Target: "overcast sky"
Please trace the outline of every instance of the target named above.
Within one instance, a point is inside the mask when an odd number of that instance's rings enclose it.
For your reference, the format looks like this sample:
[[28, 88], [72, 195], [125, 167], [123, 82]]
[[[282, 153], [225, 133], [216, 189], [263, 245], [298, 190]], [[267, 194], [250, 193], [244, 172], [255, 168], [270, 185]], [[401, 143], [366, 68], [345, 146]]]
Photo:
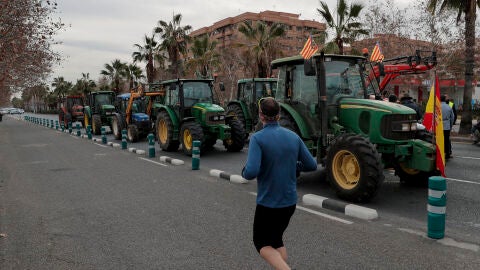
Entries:
[[[63, 76], [67, 81], [75, 82], [82, 77], [82, 73], [89, 73], [91, 79], [96, 80], [100, 77], [100, 73], [106, 63], [111, 63], [115, 58], [128, 63], [132, 62], [131, 53], [136, 50], [132, 45], [136, 43], [143, 45], [143, 38], [145, 34], [150, 35], [159, 20], [170, 22], [174, 14], [183, 14], [181, 25], [191, 25], [194, 30], [210, 25], [224, 18], [236, 16], [245, 12], [258, 12], [268, 10], [301, 14], [300, 19], [322, 21], [316, 10], [319, 6], [318, 0], [238, 0], [234, 1], [222, 0], [134, 0], [58, 0], [58, 15], [68, 27], [57, 35], [56, 40], [63, 43], [59, 45], [55, 45], [54, 49], [65, 57], [61, 65], [55, 67], [53, 77]], [[331, 9], [335, 6], [337, 0], [325, 0]], [[397, 2], [409, 2], [414, 0], [402, 0]], [[359, 1], [365, 4], [367, 1]]]

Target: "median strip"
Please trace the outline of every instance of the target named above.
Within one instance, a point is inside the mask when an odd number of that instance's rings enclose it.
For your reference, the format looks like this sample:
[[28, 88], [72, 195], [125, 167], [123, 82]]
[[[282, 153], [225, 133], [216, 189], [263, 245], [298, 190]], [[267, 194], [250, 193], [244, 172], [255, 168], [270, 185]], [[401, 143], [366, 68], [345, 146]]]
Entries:
[[302, 200], [305, 205], [309, 205], [331, 210], [343, 213], [348, 216], [350, 216], [361, 219], [368, 220], [372, 220], [378, 218], [378, 212], [374, 209], [368, 208], [335, 200], [320, 196], [312, 194], [305, 194], [302, 199]]
[[213, 176], [218, 177], [223, 179], [228, 180], [233, 183], [237, 183], [242, 184], [248, 183], [248, 180], [244, 179], [242, 176], [238, 175], [232, 175], [219, 170], [213, 169], [211, 170], [210, 171], [210, 175]]

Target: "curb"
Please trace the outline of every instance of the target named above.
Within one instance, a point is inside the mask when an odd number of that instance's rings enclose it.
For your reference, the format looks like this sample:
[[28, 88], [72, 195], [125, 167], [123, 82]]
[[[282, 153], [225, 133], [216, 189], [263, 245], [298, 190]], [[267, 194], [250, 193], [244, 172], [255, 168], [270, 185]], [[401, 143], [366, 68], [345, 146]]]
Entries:
[[248, 183], [248, 180], [244, 179], [242, 176], [238, 175], [231, 175], [222, 171], [214, 169], [211, 169], [210, 171], [210, 175], [213, 176], [227, 180], [228, 180], [233, 183], [244, 184]]
[[183, 165], [185, 161], [177, 159], [173, 159], [167, 156], [160, 156], [160, 161], [162, 162], [169, 163], [173, 165]]
[[128, 148], [128, 151], [134, 153], [138, 154], [139, 155], [143, 155], [145, 154], [145, 150], [141, 150], [134, 148]]
[[312, 194], [305, 194], [302, 199], [303, 203], [306, 205], [315, 206], [319, 208], [323, 208], [343, 213], [348, 216], [366, 220], [372, 220], [378, 218], [378, 212], [374, 209], [364, 207], [352, 204], [349, 204], [341, 201], [335, 200], [320, 196]]

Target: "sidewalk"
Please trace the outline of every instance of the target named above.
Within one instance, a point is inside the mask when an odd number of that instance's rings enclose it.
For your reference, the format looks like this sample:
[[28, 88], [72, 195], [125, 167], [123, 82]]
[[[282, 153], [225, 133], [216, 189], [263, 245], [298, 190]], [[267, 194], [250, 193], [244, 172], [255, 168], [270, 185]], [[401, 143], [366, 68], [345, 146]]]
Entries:
[[[473, 139], [470, 136], [470, 134], [466, 135], [463, 134], [463, 135], [458, 134], [461, 119], [459, 118], [458, 118], [455, 125], [452, 128], [450, 137], [452, 142], [460, 142], [473, 143]], [[472, 120], [472, 125], [473, 125], [477, 124], [477, 120]]]

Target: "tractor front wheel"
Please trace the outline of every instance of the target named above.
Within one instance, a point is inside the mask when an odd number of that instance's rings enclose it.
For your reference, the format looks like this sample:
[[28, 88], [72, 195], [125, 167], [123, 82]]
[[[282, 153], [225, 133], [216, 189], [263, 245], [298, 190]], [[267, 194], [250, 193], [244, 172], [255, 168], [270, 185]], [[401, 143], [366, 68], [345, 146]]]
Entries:
[[100, 135], [101, 133], [101, 129], [102, 125], [101, 116], [97, 114], [96, 114], [92, 116], [92, 130], [94, 135]]
[[167, 112], [163, 111], [158, 114], [157, 119], [155, 124], [157, 140], [159, 144], [161, 149], [165, 151], [174, 151], [178, 150], [179, 145], [179, 141], [173, 139], [174, 131], [174, 126], [172, 121], [170, 117]]
[[245, 144], [245, 130], [242, 124], [239, 120], [231, 119], [228, 124], [230, 126], [231, 136], [230, 138], [224, 140], [224, 145], [229, 152], [237, 152], [242, 150]]
[[128, 125], [127, 130], [127, 138], [129, 142], [137, 142], [139, 139], [139, 134], [138, 129], [136, 125], [130, 124], [132, 125]]
[[395, 175], [396, 175], [400, 178], [400, 182], [407, 185], [411, 186], [426, 187], [428, 186], [428, 180], [430, 176], [436, 176], [440, 175], [440, 172], [436, 170], [432, 172], [428, 172], [420, 171], [416, 169], [409, 168], [403, 163], [397, 163], [395, 166]]
[[245, 116], [243, 111], [240, 105], [235, 103], [234, 103], [227, 105], [226, 115], [229, 116], [233, 116], [233, 119], [240, 121], [240, 122], [243, 126], [245, 131], [245, 135], [246, 139], [248, 137], [248, 133], [246, 125]]
[[90, 124], [91, 121], [86, 113], [84, 115], [84, 119], [83, 124], [84, 122], [84, 127], [87, 128]]
[[190, 122], [186, 122], [182, 124], [181, 131], [180, 136], [181, 134], [181, 139], [182, 147], [184, 154], [190, 156], [192, 155], [193, 145], [193, 141], [197, 140], [203, 143], [204, 136], [203, 131], [201, 127], [198, 123], [192, 121]]
[[335, 139], [331, 144], [327, 152], [327, 162], [326, 166], [328, 174], [329, 181], [339, 197], [349, 201], [358, 202], [368, 202], [375, 196], [384, 180], [383, 169], [380, 156], [373, 144], [363, 137], [351, 134], [342, 134]]

